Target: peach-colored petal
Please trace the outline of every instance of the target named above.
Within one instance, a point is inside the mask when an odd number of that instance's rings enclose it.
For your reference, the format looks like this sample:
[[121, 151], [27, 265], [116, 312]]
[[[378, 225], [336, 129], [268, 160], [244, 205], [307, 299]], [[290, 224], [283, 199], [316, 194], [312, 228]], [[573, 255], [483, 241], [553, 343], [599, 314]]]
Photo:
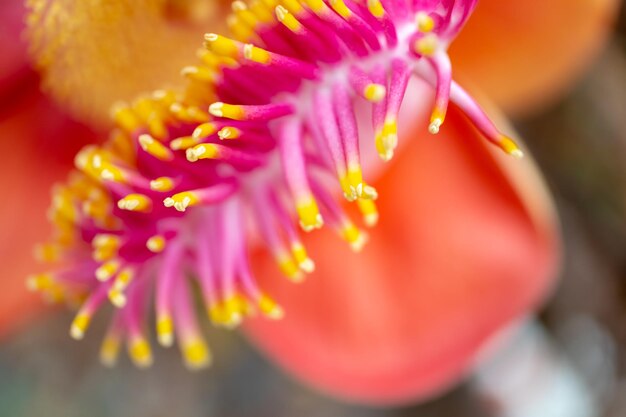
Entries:
[[328, 393], [360, 402], [382, 404], [403, 402], [431, 396], [454, 383], [467, 372], [479, 350], [494, 333], [539, 304], [552, 284], [558, 257], [558, 242], [552, 206], [530, 160], [519, 161], [495, 155], [456, 109], [451, 109], [446, 127], [437, 138], [418, 133], [375, 185], [380, 193], [381, 222], [371, 233], [370, 243], [361, 254], [353, 254], [335, 237], [323, 232], [309, 235], [307, 241], [317, 265], [316, 271], [305, 284], [296, 286], [280, 278], [271, 262], [263, 255], [256, 258], [257, 272], [264, 288], [278, 299], [287, 314], [282, 321], [253, 320], [246, 328], [250, 338], [272, 359], [302, 380]]
[[510, 114], [519, 115], [538, 110], [540, 106], [548, 104], [567, 89], [572, 83], [589, 65], [612, 30], [620, 0], [529, 0], [521, 1], [481, 0], [468, 24], [451, 48], [451, 52], [457, 80], [468, 81], [477, 86], [493, 101]]

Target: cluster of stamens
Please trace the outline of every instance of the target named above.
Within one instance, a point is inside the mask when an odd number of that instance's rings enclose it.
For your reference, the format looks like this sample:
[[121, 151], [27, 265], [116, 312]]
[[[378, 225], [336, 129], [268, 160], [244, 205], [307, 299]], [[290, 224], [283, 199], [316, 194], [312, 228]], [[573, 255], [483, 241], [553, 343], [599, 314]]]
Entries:
[[[522, 156], [514, 142], [499, 132], [472, 99], [453, 81], [446, 49], [473, 9], [476, 1], [432, 0], [368, 0], [366, 4], [355, 0], [254, 0], [248, 5], [236, 0], [229, 21], [234, 38], [207, 33], [204, 49], [199, 52], [200, 64], [182, 69], [189, 82], [185, 91], [160, 91], [114, 108], [115, 130], [103, 147], [88, 146], [76, 156], [77, 172], [55, 190], [49, 217], [56, 227], [53, 240], [37, 249], [40, 259], [57, 265], [52, 272], [29, 277], [29, 287], [42, 291], [50, 300], [65, 300], [80, 307], [71, 327], [71, 336], [81, 340], [94, 314], [108, 299], [114, 307], [113, 319], [102, 348], [102, 361], [112, 364], [124, 339], [132, 359], [139, 367], [151, 364], [152, 356], [145, 327], [149, 320], [149, 309], [154, 305], [156, 331], [160, 345], [171, 346], [176, 339], [190, 368], [206, 366], [211, 358], [197, 322], [192, 289], [197, 286], [212, 323], [234, 327], [245, 317], [258, 311], [271, 318], [281, 318], [283, 310], [255, 284], [248, 259], [249, 236], [258, 236], [286, 276], [297, 283], [316, 268], [303, 246], [295, 223], [306, 233], [328, 224], [358, 252], [368, 237], [345, 213], [336, 197], [339, 189], [347, 201], [355, 202], [367, 227], [377, 224], [376, 190], [365, 181], [361, 164], [361, 145], [357, 124], [356, 101], [372, 104], [373, 147], [384, 161], [391, 159], [398, 145], [397, 117], [411, 75], [432, 84], [436, 96], [429, 129], [435, 135], [442, 127], [449, 101], [453, 101], [489, 140], [513, 156]], [[248, 230], [252, 217], [255, 230]]]

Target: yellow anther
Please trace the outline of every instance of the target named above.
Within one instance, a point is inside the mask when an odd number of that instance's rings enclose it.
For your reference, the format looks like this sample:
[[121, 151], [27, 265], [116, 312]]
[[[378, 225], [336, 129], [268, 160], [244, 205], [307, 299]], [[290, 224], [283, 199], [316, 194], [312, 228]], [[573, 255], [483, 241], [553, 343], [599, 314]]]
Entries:
[[100, 359], [101, 363], [105, 366], [110, 367], [114, 366], [117, 360], [119, 354], [121, 343], [120, 337], [116, 335], [107, 335], [104, 339], [101, 346], [100, 351]]
[[209, 69], [205, 67], [191, 66], [185, 66], [181, 71], [181, 75], [190, 79], [197, 81], [208, 83], [214, 83], [217, 78], [216, 73]]
[[214, 144], [200, 144], [186, 150], [186, 156], [187, 160], [191, 162], [195, 162], [201, 159], [215, 159], [219, 158], [219, 148]]
[[160, 177], [150, 181], [150, 189], [154, 191], [162, 192], [166, 192], [171, 190], [174, 188], [175, 184], [173, 179], [169, 177]]
[[272, 14], [268, 10], [262, 0], [254, 0], [249, 2], [249, 7], [251, 11], [255, 14], [259, 21], [266, 24], [274, 22], [274, 18]]
[[109, 204], [91, 201], [84, 201], [82, 204], [82, 213], [87, 217], [99, 220], [104, 220], [110, 212]]
[[364, 89], [363, 94], [366, 99], [371, 102], [375, 103], [379, 102], [384, 99], [386, 93], [386, 89], [384, 85], [373, 83], [369, 83]]
[[209, 113], [214, 116], [218, 117], [222, 117], [237, 120], [241, 120], [245, 115], [243, 108], [239, 105], [233, 105], [220, 102], [216, 102], [209, 106]]
[[183, 342], [182, 351], [186, 366], [191, 370], [198, 370], [203, 369], [209, 366], [212, 360], [209, 348], [208, 347], [204, 340], [199, 337], [193, 337]]
[[113, 105], [112, 110], [112, 116], [115, 122], [119, 127], [128, 132], [132, 133], [141, 126], [141, 123], [131, 108], [125, 103], [120, 102]]
[[219, 55], [237, 59], [239, 56], [239, 50], [238, 46], [236, 42], [228, 38], [212, 33], [208, 33], [204, 35], [205, 43], [205, 47], [212, 52]]
[[162, 140], [168, 136], [168, 133], [166, 125], [162, 117], [155, 114], [150, 116], [147, 120], [148, 128], [151, 134], [155, 137]]
[[425, 33], [431, 32], [435, 28], [435, 23], [433, 19], [427, 13], [423, 12], [417, 12], [415, 19], [418, 30]]
[[524, 155], [523, 151], [519, 147], [514, 140], [506, 136], [502, 135], [499, 142], [499, 146], [508, 154], [514, 157], [514, 158], [521, 159]]
[[367, 3], [368, 9], [372, 15], [378, 19], [382, 18], [384, 16], [385, 12], [385, 11], [380, 0], [367, 0]]
[[188, 122], [206, 122], [209, 118], [208, 114], [199, 108], [194, 106], [185, 107], [181, 103], [175, 102], [169, 106], [169, 110], [174, 116], [180, 120]]
[[91, 243], [93, 248], [97, 248], [102, 249], [107, 248], [116, 249], [120, 247], [122, 243], [122, 239], [117, 235], [105, 233], [101, 233], [95, 235]]
[[185, 137], [180, 137], [175, 139], [171, 141], [169, 146], [173, 150], [185, 150], [191, 147], [196, 145], [201, 139], [191, 136], [187, 136]]
[[294, 261], [289, 253], [286, 252], [277, 254], [276, 261], [282, 273], [286, 276], [292, 281], [298, 283], [303, 281], [304, 277], [298, 266]]
[[348, 8], [343, 0], [330, 0], [330, 4], [333, 10], [335, 10], [339, 15], [345, 19], [349, 19], [352, 15], [352, 11]]
[[364, 183], [360, 165], [356, 164], [349, 164], [347, 175], [340, 181], [344, 190], [344, 194], [348, 201], [354, 201], [358, 198], [374, 200], [378, 198], [378, 194], [375, 188]]
[[164, 161], [171, 161], [174, 157], [174, 156], [170, 149], [169, 149], [160, 142], [156, 140], [151, 136], [147, 134], [143, 134], [139, 136], [138, 140], [141, 147], [144, 151], [158, 159]]
[[97, 248], [93, 250], [92, 255], [93, 260], [100, 262], [104, 262], [111, 259], [115, 258], [118, 254], [117, 248], [112, 248], [107, 247], [103, 248]]
[[446, 114], [446, 110], [438, 107], [433, 110], [430, 121], [429, 127], [428, 129], [431, 134], [438, 134], [445, 120]]
[[103, 282], [108, 280], [116, 274], [121, 265], [119, 260], [114, 259], [106, 262], [96, 269], [95, 274], [96, 278], [100, 281]]
[[118, 201], [117, 205], [119, 209], [123, 210], [139, 212], [150, 212], [152, 208], [152, 200], [147, 196], [142, 194], [134, 193], [126, 196]]
[[116, 277], [111, 289], [109, 290], [108, 295], [109, 299], [114, 306], [120, 308], [125, 306], [127, 300], [124, 291], [130, 283], [134, 278], [135, 272], [130, 268], [124, 268]]
[[162, 104], [160, 101], [152, 97], [141, 97], [133, 103], [133, 108], [143, 121], [145, 121], [151, 134], [160, 139], [166, 138], [168, 134], [167, 128], [163, 119], [164, 115]]
[[393, 157], [394, 151], [397, 146], [398, 137], [397, 134], [397, 123], [394, 117], [388, 117], [386, 119], [382, 131], [376, 133], [376, 147], [380, 157], [385, 161], [389, 161]]
[[269, 53], [265, 50], [257, 47], [249, 43], [244, 45], [243, 52], [245, 59], [252, 61], [257, 63], [266, 65], [271, 62], [271, 57]]
[[351, 185], [348, 176], [345, 172], [339, 178], [339, 182], [344, 195], [347, 201], [355, 201], [358, 197], [356, 188]]
[[59, 260], [61, 256], [62, 251], [61, 247], [57, 244], [53, 243], [44, 243], [36, 246], [34, 253], [36, 259], [41, 262], [54, 262]]
[[127, 183], [127, 177], [124, 171], [118, 167], [112, 164], [108, 163], [101, 164], [101, 169], [98, 170], [99, 178], [106, 181], [111, 181], [119, 183]]
[[145, 96], [140, 96], [134, 100], [132, 104], [132, 108], [135, 114], [143, 120], [147, 120], [148, 117], [155, 112], [156, 109], [155, 104], [152, 98]]
[[266, 8], [270, 10], [271, 10], [277, 5], [278, 1], [279, 0], [261, 0], [261, 1]]
[[244, 307], [241, 303], [241, 299], [237, 296], [233, 295], [224, 300], [223, 305], [224, 318], [228, 327], [234, 327], [238, 326], [241, 322], [243, 318], [243, 313]]
[[365, 225], [369, 227], [372, 227], [376, 225], [379, 219], [379, 214], [375, 202], [371, 199], [358, 199], [357, 202], [360, 211], [363, 217]]
[[[302, 15], [305, 11], [305, 10], [302, 4], [299, 0], [283, 0], [279, 3], [281, 3], [287, 11], [295, 16], [297, 16]], [[276, 8], [278, 3], [277, 1], [275, 7], [273, 7], [274, 11]]]
[[262, 313], [268, 317], [274, 319], [280, 319], [284, 316], [284, 312], [282, 308], [272, 299], [269, 296], [262, 294], [258, 300], [258, 306]]
[[197, 205], [200, 201], [198, 197], [194, 192], [190, 191], [183, 192], [179, 193], [165, 199], [164, 199], [163, 203], [165, 207], [174, 207], [177, 211], [184, 212], [190, 206]]
[[278, 5], [275, 10], [276, 16], [281, 23], [291, 31], [297, 34], [303, 32], [303, 26], [284, 6]]
[[115, 281], [113, 285], [114, 288], [122, 290], [126, 288], [135, 277], [135, 273], [133, 269], [129, 267], [122, 269], [116, 277]]
[[216, 125], [213, 123], [208, 122], [197, 126], [194, 130], [192, 134], [192, 137], [196, 139], [204, 138], [214, 134], [217, 129]]
[[432, 56], [437, 50], [439, 46], [439, 40], [436, 34], [431, 33], [422, 37], [415, 42], [414, 48], [415, 52], [421, 55], [428, 56]]
[[323, 11], [327, 10], [327, 6], [325, 4], [323, 0], [304, 0], [304, 2], [308, 7], [308, 8], [316, 14], [318, 14]]
[[210, 118], [208, 113], [200, 108], [196, 106], [190, 106], [186, 108], [186, 120], [193, 122], [204, 123]]
[[146, 368], [152, 365], [152, 355], [150, 346], [147, 340], [142, 337], [134, 337], [129, 341], [128, 351], [131, 359], [136, 366], [140, 368]]
[[218, 132], [218, 136], [221, 140], [232, 139], [236, 139], [240, 137], [242, 133], [241, 130], [238, 129], [234, 127], [224, 127]]
[[161, 314], [157, 319], [156, 327], [159, 344], [165, 347], [171, 347], [174, 341], [174, 336], [173, 331], [174, 327], [172, 319], [169, 314]]
[[155, 253], [159, 253], [163, 251], [166, 245], [166, 241], [164, 237], [160, 235], [156, 235], [151, 237], [146, 241], [146, 246], [151, 252]]
[[108, 297], [110, 301], [115, 307], [120, 308], [124, 307], [126, 304], [127, 300], [125, 295], [122, 290], [115, 289], [111, 289], [108, 293]]
[[216, 325], [220, 325], [226, 323], [225, 316], [225, 311], [221, 303], [217, 302], [218, 303], [211, 304], [208, 308], [207, 312], [210, 319], [212, 323]]
[[26, 282], [26, 286], [28, 290], [33, 291], [37, 291], [47, 289], [54, 285], [54, 281], [52, 275], [48, 274], [37, 274], [35, 275], [31, 275], [27, 277]]
[[220, 64], [220, 58], [211, 52], [205, 49], [198, 49], [196, 52], [197, 57], [201, 60], [203, 64], [212, 69], [217, 69]]
[[342, 237], [349, 243], [354, 252], [360, 252], [366, 243], [368, 239], [367, 235], [350, 222], [346, 222], [342, 227], [341, 232]]
[[313, 261], [309, 258], [307, 252], [305, 248], [300, 242], [292, 244], [291, 249], [292, 254], [294, 258], [298, 264], [301, 270], [308, 273], [312, 273], [315, 269], [315, 265]]
[[134, 158], [135, 152], [132, 141], [132, 136], [127, 132], [120, 129], [115, 129], [110, 132], [109, 139], [103, 146], [110, 152], [118, 156], [122, 159], [127, 160]]
[[78, 219], [79, 214], [74, 201], [74, 197], [70, 190], [64, 187], [55, 187], [52, 197], [52, 206], [55, 211], [69, 221], [74, 222]]
[[170, 105], [175, 102], [177, 98], [177, 93], [172, 90], [167, 90], [162, 89], [158, 90], [154, 90], [151, 97], [162, 105], [166, 107]]
[[313, 196], [305, 196], [296, 200], [296, 210], [300, 220], [300, 224], [303, 230], [308, 232], [322, 227], [324, 223], [317, 204]]
[[245, 42], [249, 41], [256, 35], [254, 29], [245, 23], [241, 21], [238, 15], [233, 14], [226, 17], [226, 21], [229, 29], [235, 39], [240, 41]]
[[91, 320], [91, 316], [84, 312], [79, 312], [75, 317], [71, 325], [70, 330], [70, 336], [76, 340], [80, 340], [83, 339], [85, 333], [89, 325]]

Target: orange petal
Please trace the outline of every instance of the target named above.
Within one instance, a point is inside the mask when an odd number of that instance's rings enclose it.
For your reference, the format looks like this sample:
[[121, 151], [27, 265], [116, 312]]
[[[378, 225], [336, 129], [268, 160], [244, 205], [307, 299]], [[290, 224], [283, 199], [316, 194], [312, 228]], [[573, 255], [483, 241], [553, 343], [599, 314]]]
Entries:
[[[26, 292], [25, 277], [37, 269], [32, 254], [34, 243], [44, 241], [49, 234], [49, 226], [44, 214], [50, 203], [50, 189], [53, 182], [63, 179], [70, 167], [73, 155], [82, 141], [94, 141], [94, 135], [85, 128], [68, 120], [36, 91], [36, 80], [33, 94], [11, 98], [13, 114], [0, 114], [0, 176], [2, 183], [2, 203], [0, 207], [0, 271], [0, 338], [36, 316], [41, 307], [40, 296]], [[62, 147], [52, 141], [62, 141]]]
[[455, 65], [456, 78], [477, 85], [493, 101], [510, 114], [520, 115], [548, 104], [567, 89], [586, 68], [596, 55], [612, 30], [620, 0], [529, 0], [521, 1], [481, 0], [474, 14], [451, 49], [452, 58]]
[[306, 283], [298, 286], [281, 279], [268, 257], [262, 255], [255, 257], [256, 273], [265, 289], [280, 302], [287, 316], [278, 322], [256, 319], [246, 325], [247, 334], [268, 356], [306, 383], [335, 396], [366, 403], [393, 404], [431, 396], [453, 384], [470, 369], [478, 352], [497, 331], [537, 306], [553, 283], [559, 250], [552, 208], [542, 183], [528, 158], [521, 161], [495, 154], [456, 109], [451, 109], [447, 124], [438, 137], [426, 136], [424, 126], [414, 131], [416, 136], [375, 184], [380, 193], [381, 223], [372, 230], [370, 242], [362, 253], [354, 254], [334, 236], [323, 232], [308, 235], [306, 240], [318, 268]]

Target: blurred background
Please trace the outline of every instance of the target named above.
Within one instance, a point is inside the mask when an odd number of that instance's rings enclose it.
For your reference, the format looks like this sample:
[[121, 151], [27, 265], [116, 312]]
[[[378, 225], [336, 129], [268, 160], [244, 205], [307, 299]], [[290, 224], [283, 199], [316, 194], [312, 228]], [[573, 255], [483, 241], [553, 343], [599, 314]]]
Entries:
[[[515, 125], [527, 142], [555, 196], [561, 217], [565, 244], [565, 258], [561, 284], [538, 318], [548, 331], [546, 336], [534, 328], [524, 330], [550, 341], [558, 364], [542, 365], [547, 374], [566, 374], [581, 384], [589, 397], [594, 416], [626, 417], [626, 49], [626, 13], [622, 10], [618, 27], [612, 40], [590, 71], [571, 93], [533, 117], [514, 121]], [[217, 360], [210, 372], [190, 373], [181, 366], [178, 351], [158, 349], [156, 364], [147, 372], [134, 369], [125, 357], [116, 369], [105, 369], [96, 360], [100, 341], [99, 337], [89, 337], [80, 344], [67, 337], [67, 328], [72, 319], [72, 312], [52, 311], [25, 327], [13, 331], [0, 342], [0, 415], [61, 417], [114, 415], [139, 417], [180, 415], [234, 417], [297, 416], [370, 417], [447, 416], [486, 417], [517, 414], [507, 409], [507, 393], [499, 393], [490, 380], [491, 370], [486, 367], [479, 378], [467, 381], [451, 392], [423, 405], [393, 409], [372, 409], [340, 403], [311, 391], [288, 378], [251, 348], [239, 333], [209, 329], [209, 337]], [[70, 142], [61, 158], [69, 158], [78, 145]], [[105, 323], [96, 319], [93, 334], [103, 333]], [[6, 117], [8, 103], [0, 103]], [[521, 353], [510, 360], [520, 361]]]

